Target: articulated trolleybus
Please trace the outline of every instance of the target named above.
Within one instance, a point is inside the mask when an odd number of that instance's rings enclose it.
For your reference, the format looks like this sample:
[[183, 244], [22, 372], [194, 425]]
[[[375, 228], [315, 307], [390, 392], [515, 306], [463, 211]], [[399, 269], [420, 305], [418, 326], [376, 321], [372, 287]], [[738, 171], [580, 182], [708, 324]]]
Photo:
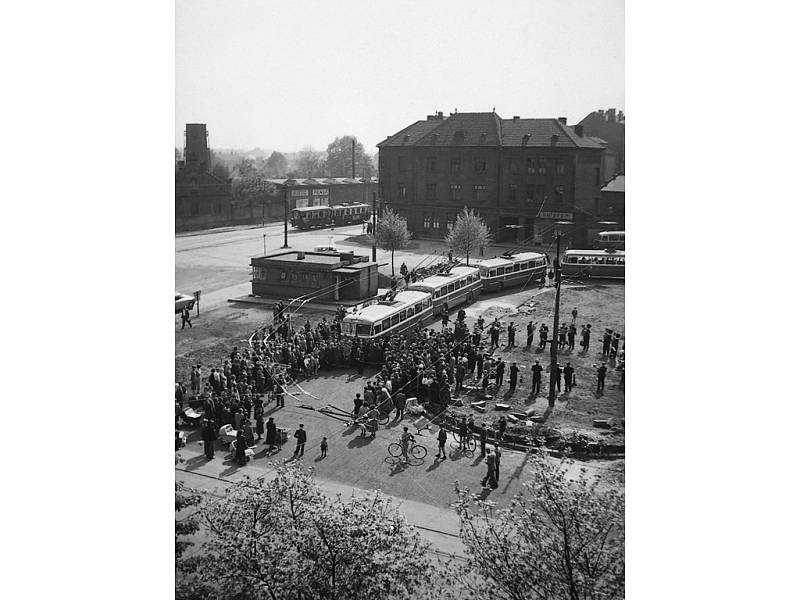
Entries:
[[342, 334], [350, 337], [364, 339], [377, 339], [383, 336], [401, 332], [418, 323], [423, 323], [432, 313], [432, 299], [429, 293], [417, 291], [402, 291], [395, 294], [392, 300], [379, 301], [364, 307], [356, 313], [347, 314], [342, 322]]
[[429, 293], [433, 300], [433, 314], [439, 314], [446, 302], [449, 310], [462, 303], [470, 304], [477, 298], [481, 291], [482, 285], [479, 268], [470, 266], [457, 266], [450, 269], [449, 273], [434, 275], [408, 285], [407, 289]]
[[547, 259], [544, 254], [529, 252], [514, 254], [506, 254], [501, 257], [476, 261], [475, 265], [479, 268], [484, 291], [491, 291], [502, 290], [508, 287], [525, 284], [529, 282], [545, 280], [547, 268]]
[[625, 251], [601, 250], [565, 250], [561, 266], [563, 277], [584, 278], [625, 278]]

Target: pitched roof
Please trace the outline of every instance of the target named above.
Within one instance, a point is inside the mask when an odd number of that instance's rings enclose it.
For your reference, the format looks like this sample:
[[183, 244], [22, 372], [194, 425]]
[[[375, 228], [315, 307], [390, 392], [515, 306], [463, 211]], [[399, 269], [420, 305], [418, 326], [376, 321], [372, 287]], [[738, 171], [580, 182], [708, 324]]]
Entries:
[[617, 175], [617, 176], [606, 184], [601, 190], [601, 192], [618, 192], [625, 193], [625, 174]]
[[539, 147], [552, 147], [551, 136], [558, 135], [555, 147], [584, 148], [600, 149], [605, 146], [591, 138], [578, 136], [573, 130], [554, 118], [524, 119], [503, 119], [494, 112], [488, 113], [457, 113], [441, 118], [433, 117], [425, 121], [416, 122], [378, 144], [378, 148], [411, 146], [424, 147], [447, 146], [465, 146], [474, 147], [487, 146], [520, 147], [524, 146]]

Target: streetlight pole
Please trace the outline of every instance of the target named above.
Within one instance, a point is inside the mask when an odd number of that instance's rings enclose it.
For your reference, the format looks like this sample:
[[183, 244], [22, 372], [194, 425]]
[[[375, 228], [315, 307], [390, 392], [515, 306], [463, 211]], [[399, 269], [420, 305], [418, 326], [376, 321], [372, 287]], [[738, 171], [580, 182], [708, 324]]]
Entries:
[[377, 217], [376, 202], [377, 193], [373, 191], [372, 196], [372, 202], [373, 206], [372, 217], [372, 261], [375, 262], [377, 261], [376, 234], [376, 227]]
[[288, 241], [288, 205], [289, 187], [287, 182], [284, 187], [284, 244], [281, 248], [289, 248]]

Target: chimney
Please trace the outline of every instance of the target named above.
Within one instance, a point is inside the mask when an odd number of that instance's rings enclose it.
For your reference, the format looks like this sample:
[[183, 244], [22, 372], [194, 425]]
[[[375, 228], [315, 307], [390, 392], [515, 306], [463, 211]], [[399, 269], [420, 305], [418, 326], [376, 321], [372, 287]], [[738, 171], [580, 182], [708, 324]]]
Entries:
[[577, 136], [579, 137], [583, 137], [584, 131], [584, 126], [579, 124], [580, 125], [575, 125], [574, 130]]
[[184, 155], [186, 166], [190, 165], [198, 167], [204, 170], [209, 166], [210, 160], [207, 138], [206, 124], [187, 124], [185, 132], [185, 142], [186, 146]]
[[625, 122], [625, 117], [623, 111], [620, 110], [618, 114], [618, 122], [623, 123]]
[[559, 117], [558, 120], [561, 124], [566, 125], [567, 123], [567, 118], [565, 117]]
[[513, 116], [513, 121], [518, 121], [520, 118], [520, 116], [516, 115], [517, 116]]
[[607, 121], [612, 123], [616, 122], [616, 109], [612, 108], [611, 108], [606, 111]]
[[436, 113], [438, 120], [443, 120], [443, 112], [440, 111]]
[[550, 145], [554, 147], [555, 146], [557, 145], [559, 139], [559, 135], [555, 134], [551, 136], [550, 141]]

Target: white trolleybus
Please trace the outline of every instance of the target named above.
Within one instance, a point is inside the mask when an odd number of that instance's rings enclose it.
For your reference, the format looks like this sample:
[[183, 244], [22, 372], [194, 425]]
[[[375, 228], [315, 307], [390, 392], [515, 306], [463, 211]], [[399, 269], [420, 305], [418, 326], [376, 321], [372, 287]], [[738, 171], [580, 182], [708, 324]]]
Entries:
[[510, 254], [495, 258], [476, 261], [476, 265], [480, 271], [484, 291], [493, 291], [502, 290], [508, 287], [544, 280], [547, 270], [547, 259], [544, 254], [532, 252], [524, 252], [526, 253]]
[[432, 315], [432, 299], [430, 294], [418, 291], [402, 291], [395, 294], [392, 300], [379, 301], [362, 308], [355, 313], [346, 314], [342, 322], [342, 334], [349, 337], [365, 339], [377, 339], [384, 336], [404, 331], [417, 323], [424, 323], [425, 319]]
[[565, 250], [561, 265], [561, 269], [563, 277], [584, 278], [625, 278], [625, 251], [594, 249], [596, 250]]
[[625, 231], [602, 231], [597, 234], [595, 241], [595, 248], [599, 249], [616, 250], [625, 250]]
[[480, 272], [478, 268], [469, 266], [458, 266], [450, 269], [449, 273], [434, 275], [410, 284], [407, 289], [431, 294], [433, 301], [433, 310], [434, 314], [442, 313], [442, 307], [446, 301], [449, 310], [462, 303], [470, 304], [477, 298], [481, 291], [482, 287]]

